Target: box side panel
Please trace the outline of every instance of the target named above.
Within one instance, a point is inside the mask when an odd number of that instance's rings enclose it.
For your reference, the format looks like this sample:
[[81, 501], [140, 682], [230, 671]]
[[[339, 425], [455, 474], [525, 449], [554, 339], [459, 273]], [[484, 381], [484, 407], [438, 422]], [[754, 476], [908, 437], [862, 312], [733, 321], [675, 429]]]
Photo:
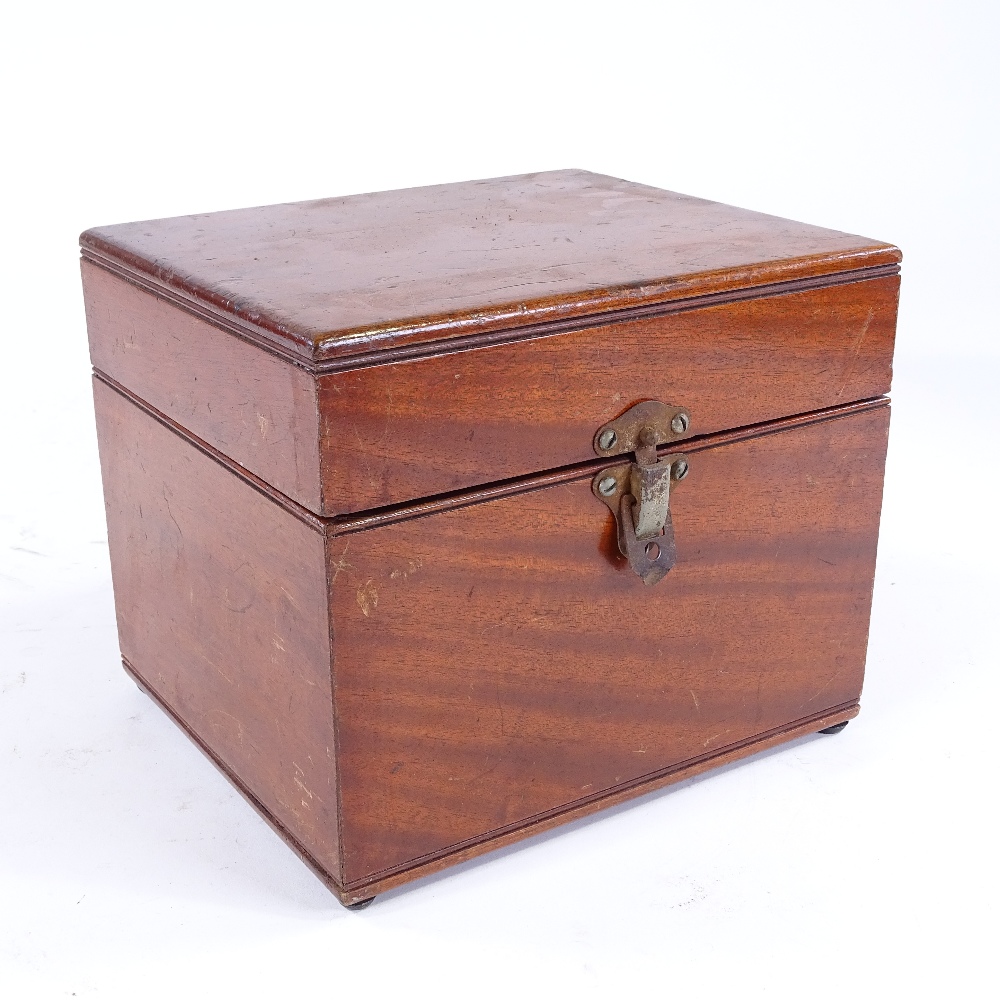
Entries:
[[671, 498], [680, 561], [661, 584], [645, 588], [617, 553], [613, 518], [591, 492], [588, 478], [342, 536], [330, 545], [345, 883], [355, 886], [593, 800], [688, 763], [732, 753], [747, 741], [819, 716], [853, 709], [862, 691], [889, 413], [885, 405], [712, 447], [688, 450], [692, 472]]
[[593, 436], [598, 427], [643, 399], [657, 399], [691, 409], [691, 435], [702, 435], [876, 397], [890, 389], [899, 277], [892, 276], [700, 308], [656, 318], [625, 321], [541, 338], [320, 376], [324, 512], [334, 514], [376, 508], [594, 459]]
[[328, 606], [323, 533], [304, 524], [95, 377], [94, 388], [121, 652], [141, 680], [310, 858], [336, 881], [340, 872]]
[[320, 509], [318, 418], [315, 380], [306, 372], [194, 316], [87, 261], [81, 261], [91, 357], [95, 367], [164, 414], [313, 512]]

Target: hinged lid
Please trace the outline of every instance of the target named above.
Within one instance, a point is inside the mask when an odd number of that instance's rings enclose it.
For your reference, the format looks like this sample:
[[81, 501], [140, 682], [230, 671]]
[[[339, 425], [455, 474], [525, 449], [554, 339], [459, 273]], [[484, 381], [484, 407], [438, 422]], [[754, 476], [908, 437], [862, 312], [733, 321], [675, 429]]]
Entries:
[[892, 245], [583, 171], [567, 170], [91, 228], [80, 237], [84, 256], [115, 266], [196, 304], [263, 342], [314, 365], [378, 351], [757, 286], [898, 263], [902, 256]]
[[594, 459], [594, 432], [642, 400], [660, 399], [689, 409], [695, 436], [875, 397], [889, 390], [900, 252], [888, 244], [580, 171], [553, 172], [94, 228], [82, 235], [93, 360], [98, 371], [316, 514], [332, 516], [389, 506]]

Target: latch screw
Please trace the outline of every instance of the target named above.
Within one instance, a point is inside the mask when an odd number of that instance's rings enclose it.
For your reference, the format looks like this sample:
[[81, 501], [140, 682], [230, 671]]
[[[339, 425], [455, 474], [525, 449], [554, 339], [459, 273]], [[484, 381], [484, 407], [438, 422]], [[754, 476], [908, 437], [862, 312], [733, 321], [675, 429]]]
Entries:
[[598, 488], [601, 494], [605, 496], [611, 496], [615, 491], [617, 487], [617, 482], [615, 478], [608, 475], [599, 481]]
[[605, 450], [609, 449], [614, 446], [617, 441], [617, 437], [616, 432], [612, 429], [606, 429], [600, 436], [598, 442], [600, 447]]
[[673, 417], [670, 425], [673, 432], [677, 434], [682, 434], [686, 432], [689, 426], [689, 419], [687, 415], [683, 413], [679, 413]]
[[682, 459], [673, 464], [672, 474], [674, 479], [679, 481], [684, 479], [688, 475], [689, 469], [688, 463]]

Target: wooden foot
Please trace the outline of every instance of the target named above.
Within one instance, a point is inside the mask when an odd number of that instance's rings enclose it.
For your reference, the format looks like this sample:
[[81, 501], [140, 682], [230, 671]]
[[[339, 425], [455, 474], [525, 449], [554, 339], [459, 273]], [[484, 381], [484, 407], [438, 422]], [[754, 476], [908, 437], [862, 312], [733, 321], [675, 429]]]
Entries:
[[841, 732], [848, 724], [849, 719], [834, 725], [820, 730], [820, 733], [832, 735]]
[[354, 911], [365, 909], [373, 903], [376, 897], [374, 896], [369, 898], [352, 904], [344, 904], [347, 909]]

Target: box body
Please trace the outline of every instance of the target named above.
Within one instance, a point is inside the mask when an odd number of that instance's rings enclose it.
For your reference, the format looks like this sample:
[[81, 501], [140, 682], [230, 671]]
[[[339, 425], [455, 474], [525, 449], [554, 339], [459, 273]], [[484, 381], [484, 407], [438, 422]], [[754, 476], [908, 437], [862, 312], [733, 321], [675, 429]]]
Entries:
[[[317, 296], [315, 271], [281, 238], [291, 271], [226, 296], [188, 258], [184, 233], [209, 232], [252, 255], [258, 232], [282, 217], [264, 209], [85, 233], [84, 277], [119, 629], [125, 665], [348, 904], [500, 844], [856, 714], [863, 678], [886, 443], [899, 255], [893, 247], [575, 172], [393, 193], [394, 214], [379, 225], [404, 229], [429, 201], [445, 219], [439, 241], [419, 233], [444, 260], [390, 289], [376, 256], [382, 229], [352, 256], [357, 214], [374, 211], [364, 199], [312, 204], [326, 222], [309, 231], [369, 297]], [[618, 550], [615, 515], [593, 495], [592, 482], [614, 462], [595, 456], [594, 431], [647, 398], [689, 407], [692, 427], [660, 454], [685, 453], [691, 473], [670, 497], [678, 562], [659, 584], [644, 587]], [[471, 208], [498, 203], [527, 214], [532, 233], [578, 240], [577, 273], [540, 240], [519, 267], [547, 287], [542, 298], [503, 301], [500, 289], [515, 278], [488, 251], [498, 225], [467, 231]], [[447, 266], [450, 245], [481, 239], [486, 250], [458, 280]], [[405, 314], [404, 301], [448, 302], [448, 291], [463, 304], [452, 314]], [[586, 235], [606, 220], [618, 235], [611, 249]], [[636, 280], [614, 284], [607, 259]], [[554, 269], [562, 283], [558, 295], [546, 285]], [[673, 224], [671, 250], [656, 243]], [[397, 247], [402, 263], [422, 248]]]

